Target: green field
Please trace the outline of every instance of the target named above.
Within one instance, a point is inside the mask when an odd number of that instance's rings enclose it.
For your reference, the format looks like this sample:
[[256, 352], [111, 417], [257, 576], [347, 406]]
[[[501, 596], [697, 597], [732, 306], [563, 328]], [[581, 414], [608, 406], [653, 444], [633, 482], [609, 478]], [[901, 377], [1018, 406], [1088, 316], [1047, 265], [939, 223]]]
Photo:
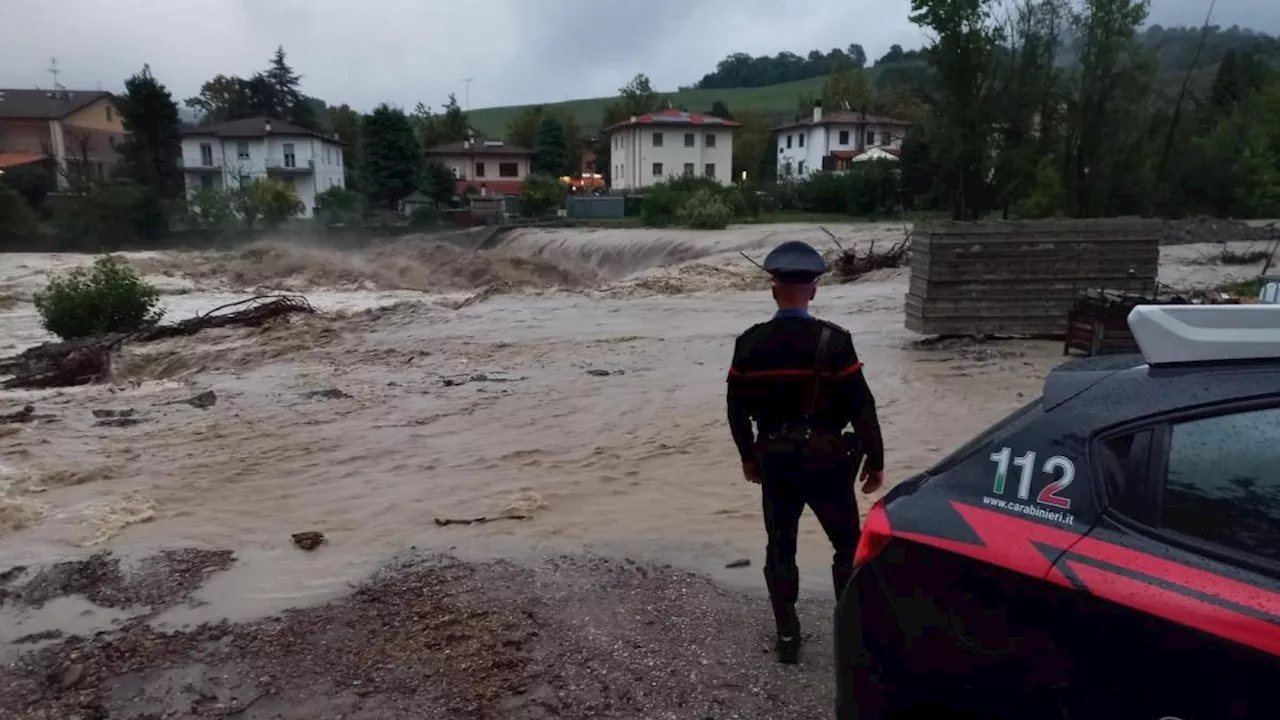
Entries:
[[[820, 95], [824, 78], [818, 77], [794, 82], [761, 87], [706, 90], [691, 90], [665, 94], [673, 106], [682, 106], [690, 111], [707, 112], [716, 100], [724, 102], [731, 111], [751, 110], [781, 119], [798, 112], [798, 105], [801, 95]], [[544, 108], [568, 111], [586, 132], [597, 131], [605, 107], [616, 98], [601, 97], [563, 102], [541, 104]], [[509, 120], [525, 106], [506, 106], [471, 110], [468, 115], [471, 125], [479, 132], [491, 137], [503, 137]]]

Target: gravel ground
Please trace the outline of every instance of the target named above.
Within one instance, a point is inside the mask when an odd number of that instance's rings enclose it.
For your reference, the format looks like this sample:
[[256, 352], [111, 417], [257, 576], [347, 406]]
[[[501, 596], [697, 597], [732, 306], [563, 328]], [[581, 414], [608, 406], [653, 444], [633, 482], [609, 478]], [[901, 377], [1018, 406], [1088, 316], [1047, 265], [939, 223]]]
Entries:
[[[69, 638], [25, 654], [0, 670], [0, 718], [58, 720], [185, 718], [301, 719], [568, 718], [769, 718], [821, 718], [832, 716], [833, 681], [829, 597], [814, 598], [800, 610], [809, 637], [799, 666], [780, 666], [771, 657], [771, 627], [766, 600], [723, 589], [701, 576], [663, 567], [588, 558], [560, 558], [529, 566], [503, 561], [475, 564], [437, 555], [397, 561], [342, 600], [247, 624], [212, 624], [181, 632], [160, 632], [139, 617], [115, 632], [90, 638]], [[191, 591], [187, 583], [177, 582], [170, 598], [136, 584], [133, 599], [169, 605]], [[179, 556], [187, 578], [206, 575], [219, 563]], [[9, 597], [30, 597], [32, 580]], [[143, 577], [160, 578], [157, 559]], [[81, 583], [65, 583], [65, 588], [92, 593]], [[99, 596], [124, 600], [123, 594]]]

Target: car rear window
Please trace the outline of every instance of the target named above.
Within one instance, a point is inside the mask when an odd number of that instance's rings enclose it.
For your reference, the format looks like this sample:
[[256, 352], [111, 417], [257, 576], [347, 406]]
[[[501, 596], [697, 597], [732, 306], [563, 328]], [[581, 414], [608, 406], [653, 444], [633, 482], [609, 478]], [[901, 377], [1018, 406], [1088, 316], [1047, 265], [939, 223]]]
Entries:
[[970, 455], [985, 444], [1007, 430], [1011, 430], [1021, 421], [1032, 418], [1042, 407], [1044, 398], [1037, 396], [1036, 398], [1001, 419], [948, 455], [925, 474], [930, 475], [936, 475], [946, 471]]

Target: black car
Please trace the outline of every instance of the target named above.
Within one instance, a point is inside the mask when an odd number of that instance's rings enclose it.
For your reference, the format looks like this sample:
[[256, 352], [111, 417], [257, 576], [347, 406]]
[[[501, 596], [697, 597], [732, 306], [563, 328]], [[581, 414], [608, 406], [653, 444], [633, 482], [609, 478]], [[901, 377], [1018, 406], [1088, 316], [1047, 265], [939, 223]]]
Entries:
[[1041, 395], [921, 474], [901, 484], [871, 509], [858, 548], [856, 573], [841, 597], [836, 616], [838, 719], [899, 717], [1068, 718], [1143, 720], [1216, 720], [1222, 718], [1280, 718], [1280, 306], [1138, 306], [1128, 320], [1142, 355], [1089, 358], [1065, 364], [1048, 375]]

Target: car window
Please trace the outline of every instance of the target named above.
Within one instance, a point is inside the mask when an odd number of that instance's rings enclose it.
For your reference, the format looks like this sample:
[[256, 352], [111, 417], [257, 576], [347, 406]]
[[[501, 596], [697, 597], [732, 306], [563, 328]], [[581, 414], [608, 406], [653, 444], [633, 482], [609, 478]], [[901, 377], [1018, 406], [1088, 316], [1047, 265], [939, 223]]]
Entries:
[[1155, 517], [1154, 507], [1148, 489], [1149, 465], [1152, 430], [1145, 429], [1112, 437], [1102, 443], [1100, 454], [1108, 506], [1121, 514], [1140, 522], [1151, 524]]
[[1274, 408], [1217, 416], [1172, 425], [1161, 521], [1162, 527], [1280, 563], [1280, 409]]
[[1011, 413], [989, 427], [947, 456], [926, 473], [930, 475], [940, 474], [967, 457], [983, 445], [1004, 431], [1013, 429], [1014, 424], [1023, 419], [1031, 416], [1032, 410], [1039, 410], [1042, 406], [1042, 397], [1037, 397]]

